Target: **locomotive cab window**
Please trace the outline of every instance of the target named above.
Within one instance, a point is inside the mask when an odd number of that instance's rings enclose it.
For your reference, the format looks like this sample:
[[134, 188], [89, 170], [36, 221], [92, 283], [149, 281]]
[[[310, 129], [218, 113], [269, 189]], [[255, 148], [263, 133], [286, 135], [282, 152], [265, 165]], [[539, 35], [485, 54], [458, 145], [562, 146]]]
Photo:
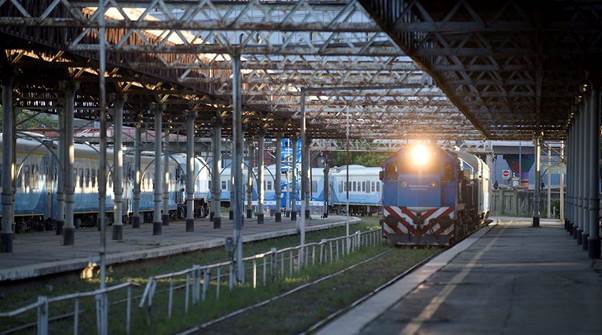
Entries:
[[392, 163], [385, 167], [385, 180], [396, 180], [398, 176], [398, 169], [396, 164]]

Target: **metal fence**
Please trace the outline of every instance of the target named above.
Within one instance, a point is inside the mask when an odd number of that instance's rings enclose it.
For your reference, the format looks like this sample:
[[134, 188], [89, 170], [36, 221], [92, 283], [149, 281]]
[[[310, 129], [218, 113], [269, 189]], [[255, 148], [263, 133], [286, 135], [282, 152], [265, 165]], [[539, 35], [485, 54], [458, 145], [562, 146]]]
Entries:
[[[329, 264], [364, 247], [374, 246], [383, 242], [380, 228], [338, 237], [281, 249], [272, 248], [270, 251], [243, 258], [244, 268], [243, 282], [237, 285], [233, 275], [233, 261], [228, 261], [207, 265], [195, 265], [183, 270], [149, 277], [143, 291], [137, 295], [132, 290], [140, 287], [130, 281], [105, 288], [87, 292], [68, 294], [55, 297], [40, 296], [36, 302], [12, 311], [0, 313], [0, 318], [14, 318], [20, 316], [32, 317], [35, 310], [36, 321], [0, 333], [16, 332], [35, 327], [38, 334], [49, 334], [49, 323], [63, 321], [62, 327], [57, 327], [56, 332], [67, 333], [70, 327], [73, 334], [78, 334], [81, 325], [80, 318], [83, 314], [82, 303], [84, 299], [94, 299], [95, 319], [87, 321], [96, 323], [97, 334], [106, 334], [114, 332], [130, 334], [132, 322], [132, 304], [134, 299], [140, 298], [138, 306], [142, 312], [141, 317], [148, 326], [164, 318], [171, 319], [177, 313], [187, 314], [192, 305], [197, 305], [207, 300], [218, 301], [226, 289], [229, 294], [235, 294], [234, 288], [240, 286], [254, 288], [269, 285], [281, 279], [292, 278], [305, 267]], [[49, 318], [50, 307], [61, 302], [61, 306], [54, 307], [63, 314]], [[109, 309], [113, 312], [111, 316], [111, 331], [109, 331]], [[92, 302], [88, 300], [88, 306], [92, 306]], [[121, 303], [126, 305], [114, 308]], [[64, 324], [70, 321], [69, 327]], [[71, 311], [67, 312], [70, 305]]]

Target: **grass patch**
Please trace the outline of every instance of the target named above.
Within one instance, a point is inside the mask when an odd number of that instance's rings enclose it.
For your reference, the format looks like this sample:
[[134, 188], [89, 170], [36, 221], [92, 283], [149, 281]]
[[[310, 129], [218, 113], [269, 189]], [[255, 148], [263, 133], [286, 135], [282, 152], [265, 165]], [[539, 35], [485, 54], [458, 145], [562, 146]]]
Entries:
[[[228, 259], [223, 248], [216, 248], [139, 262], [133, 262], [109, 267], [109, 285], [132, 280], [142, 286], [133, 290], [134, 302], [136, 307], [148, 276], [181, 270], [189, 267], [193, 264], [210, 264]], [[215, 297], [207, 297], [207, 302], [194, 307], [199, 309], [194, 311], [192, 307], [187, 316], [183, 316], [183, 299], [179, 302], [174, 296], [174, 306], [182, 306], [182, 310], [174, 309], [174, 316], [178, 321], [170, 320], [163, 329], [163, 323], [153, 325], [151, 329], [156, 333], [169, 332], [182, 325], [197, 322], [199, 315], [214, 317], [234, 308], [272, 295], [303, 281], [302, 279], [281, 279], [275, 285], [259, 290], [246, 287], [238, 288], [230, 292], [224, 289], [219, 301], [210, 301]], [[86, 280], [80, 279], [78, 274], [71, 273], [22, 282], [0, 284], [0, 311], [6, 311], [35, 301], [39, 295], [56, 296], [81, 291], [89, 291], [99, 287], [97, 278]], [[282, 248], [298, 244], [298, 236], [294, 235], [275, 239], [246, 243], [244, 251], [246, 255], [254, 254], [268, 251], [272, 248]], [[94, 299], [88, 298], [80, 302], [80, 307], [83, 311], [80, 318], [80, 331], [94, 329], [95, 322]], [[344, 226], [325, 230], [306, 233], [306, 240], [310, 242], [343, 235], [345, 231]], [[123, 310], [124, 303], [111, 306], [110, 312], [111, 328], [118, 332], [125, 322]], [[0, 332], [35, 320], [35, 311], [17, 319], [5, 319], [0, 322]], [[73, 308], [72, 303], [60, 303], [51, 305], [50, 318], [71, 312]], [[145, 316], [134, 306], [133, 310], [132, 329], [138, 330], [146, 327]], [[351, 225], [351, 231], [372, 229], [378, 225], [378, 218], [367, 218], [362, 223]], [[49, 330], [58, 332], [70, 329], [71, 319], [66, 322], [52, 322]], [[109, 295], [110, 302], [119, 302], [125, 299], [125, 293], [122, 291]], [[353, 255], [339, 264], [342, 264], [357, 256]], [[162, 304], [161, 300], [156, 300], [156, 305]], [[158, 294], [158, 299], [163, 295]]]
[[[403, 272], [417, 263], [441, 250], [436, 248], [428, 249], [412, 249], [390, 248], [388, 253], [381, 257], [352, 269], [340, 275], [253, 310], [203, 329], [202, 334], [289, 334], [302, 332], [329, 315], [349, 305], [355, 301], [386, 282], [398, 274]], [[356, 262], [358, 257], [363, 258], [369, 255], [358, 255], [353, 256]]]

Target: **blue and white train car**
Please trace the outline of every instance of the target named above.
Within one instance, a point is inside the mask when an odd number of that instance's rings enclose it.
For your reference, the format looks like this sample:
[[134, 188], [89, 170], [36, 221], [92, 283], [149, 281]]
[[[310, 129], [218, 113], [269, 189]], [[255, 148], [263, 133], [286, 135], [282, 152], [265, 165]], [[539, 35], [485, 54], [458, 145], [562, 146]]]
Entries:
[[382, 183], [379, 179], [379, 175], [381, 171], [381, 167], [367, 167], [360, 165], [349, 165], [349, 181], [347, 184], [347, 167], [343, 166], [330, 169], [331, 201], [330, 199], [331, 208], [337, 213], [344, 212], [348, 201], [349, 205], [350, 214], [357, 215], [367, 215], [377, 213], [381, 205], [381, 193]]
[[[33, 229], [50, 229], [56, 221], [59, 221], [58, 174], [59, 168], [57, 144], [50, 141], [33, 137], [29, 139], [17, 138], [16, 143], [15, 217], [15, 232]], [[85, 144], [74, 144], [75, 160], [73, 168], [74, 180], [74, 213], [76, 225], [96, 225], [99, 210], [98, 203], [99, 154], [96, 148]], [[152, 219], [153, 201], [153, 176], [154, 156], [150, 153], [142, 153], [141, 196], [140, 210], [149, 223]], [[167, 173], [168, 207], [171, 214], [175, 214], [177, 207], [177, 195], [180, 182], [179, 177], [183, 175], [177, 159], [170, 159]], [[130, 212], [132, 207], [134, 172], [132, 155], [125, 155], [124, 160], [124, 212]], [[113, 210], [113, 181], [110, 169], [107, 174], [107, 191], [105, 211], [110, 214]], [[109, 169], [113, 164], [113, 151], [108, 149], [107, 162]], [[199, 185], [206, 183], [204, 175], [200, 174]], [[199, 195], [203, 195], [201, 189]]]

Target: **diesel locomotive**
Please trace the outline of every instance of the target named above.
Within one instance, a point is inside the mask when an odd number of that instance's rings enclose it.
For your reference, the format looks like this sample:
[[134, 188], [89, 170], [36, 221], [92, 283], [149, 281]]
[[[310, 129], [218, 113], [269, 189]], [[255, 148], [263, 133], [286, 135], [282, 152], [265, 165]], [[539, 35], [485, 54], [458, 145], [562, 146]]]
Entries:
[[478, 227], [487, 217], [489, 210], [489, 187], [490, 172], [488, 167], [478, 156], [455, 150], [448, 150], [429, 144], [415, 144], [403, 148], [385, 161], [381, 175], [383, 186], [382, 202], [383, 206], [383, 218], [381, 222], [385, 238], [393, 245], [451, 245]]

